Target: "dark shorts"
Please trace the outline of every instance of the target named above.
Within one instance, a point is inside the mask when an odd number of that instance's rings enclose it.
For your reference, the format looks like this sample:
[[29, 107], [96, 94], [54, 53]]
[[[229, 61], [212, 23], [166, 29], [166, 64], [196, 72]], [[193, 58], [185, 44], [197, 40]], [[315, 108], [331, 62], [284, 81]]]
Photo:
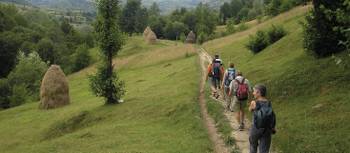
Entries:
[[215, 87], [213, 88], [220, 89], [220, 78], [214, 77], [212, 77], [212, 85]]

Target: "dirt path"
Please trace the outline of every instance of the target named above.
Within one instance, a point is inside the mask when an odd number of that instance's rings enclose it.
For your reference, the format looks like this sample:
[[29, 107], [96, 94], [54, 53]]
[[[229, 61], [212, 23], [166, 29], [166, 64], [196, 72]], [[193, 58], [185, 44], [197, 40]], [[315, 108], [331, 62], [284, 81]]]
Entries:
[[212, 142], [212, 143], [214, 146], [214, 152], [219, 153], [228, 153], [230, 152], [228, 147], [226, 147], [224, 142], [223, 140], [218, 133], [215, 124], [214, 120], [209, 116], [206, 105], [205, 98], [205, 94], [204, 90], [206, 81], [205, 80], [206, 63], [205, 63], [207, 59], [205, 59], [206, 57], [202, 55], [201, 51], [200, 53], [200, 63], [202, 71], [202, 75], [200, 85], [200, 89], [199, 102], [201, 110], [201, 114], [205, 124], [208, 130], [209, 137]]
[[[249, 134], [250, 124], [249, 122], [246, 118], [245, 121], [246, 126], [244, 131], [241, 131], [237, 130], [239, 125], [239, 124], [235, 118], [235, 116], [234, 112], [226, 111], [225, 110], [225, 115], [229, 121], [232, 128], [234, 129], [231, 135], [235, 139], [236, 145], [240, 151], [242, 153], [248, 153], [249, 151]], [[205, 74], [203, 72], [207, 71], [206, 70], [207, 65], [211, 60], [212, 62], [212, 57], [202, 48], [200, 48], [199, 51], [201, 67], [202, 67], [202, 74], [201, 90], [200, 103], [204, 103], [205, 104], [201, 104], [202, 110], [204, 109], [206, 111], [205, 103], [204, 94]], [[224, 106], [226, 105], [225, 104], [224, 100], [220, 98], [218, 99], [212, 98], [219, 102]], [[213, 123], [209, 125], [214, 125], [214, 123]], [[222, 95], [219, 97], [223, 97]], [[213, 122], [215, 121], [210, 121]]]

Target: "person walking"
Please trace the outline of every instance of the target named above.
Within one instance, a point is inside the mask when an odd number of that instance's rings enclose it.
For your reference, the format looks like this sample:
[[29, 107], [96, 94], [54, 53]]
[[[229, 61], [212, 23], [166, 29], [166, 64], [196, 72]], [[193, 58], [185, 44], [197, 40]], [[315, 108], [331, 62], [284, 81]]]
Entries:
[[229, 111], [233, 111], [231, 107], [232, 99], [230, 95], [229, 97], [230, 88], [230, 84], [236, 77], [236, 71], [233, 63], [229, 63], [229, 67], [225, 72], [223, 76], [223, 80], [222, 83], [221, 88], [223, 91], [224, 99], [226, 103], [226, 109]]
[[229, 96], [233, 98], [233, 111], [237, 112], [236, 113], [236, 118], [239, 124], [240, 124], [238, 129], [242, 131], [243, 129], [244, 131], [244, 108], [246, 107], [247, 103], [247, 101], [251, 92], [251, 86], [248, 79], [244, 78], [242, 74], [242, 72], [238, 71], [235, 80], [231, 81], [230, 85], [230, 89]]
[[210, 76], [211, 78], [211, 84], [212, 94], [217, 100], [220, 96], [219, 91], [222, 79], [223, 74], [224, 72], [224, 68], [223, 68], [221, 59], [219, 59], [218, 55], [215, 55], [215, 57], [212, 62], [212, 63], [208, 65], [207, 76], [206, 74], [206, 79], [207, 81]]
[[266, 98], [267, 91], [266, 86], [262, 85], [256, 85], [253, 90], [253, 95], [255, 99], [251, 102], [249, 107], [249, 111], [253, 112], [253, 120], [252, 125], [249, 136], [250, 148], [250, 153], [257, 153], [257, 149], [259, 148], [259, 152], [262, 153], [268, 153], [270, 149], [271, 141], [271, 136], [276, 133], [275, 127], [276, 123], [276, 119], [275, 114], [273, 111], [271, 102]]

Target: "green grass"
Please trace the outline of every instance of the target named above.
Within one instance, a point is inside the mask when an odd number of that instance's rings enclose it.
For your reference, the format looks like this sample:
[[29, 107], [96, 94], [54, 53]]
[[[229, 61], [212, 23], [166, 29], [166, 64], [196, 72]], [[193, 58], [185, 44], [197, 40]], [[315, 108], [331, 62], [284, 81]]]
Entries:
[[[185, 57], [191, 47], [179, 44], [175, 47], [169, 44], [146, 47], [151, 48], [144, 52], [138, 52], [133, 49], [128, 50], [127, 47], [120, 53], [126, 55], [119, 58], [116, 63], [122, 80], [125, 80], [127, 93], [124, 98], [125, 102], [117, 105], [104, 105], [103, 99], [93, 96], [89, 90], [87, 75], [96, 70], [92, 67], [69, 76], [71, 104], [61, 108], [50, 110], [39, 110], [37, 102], [27, 104], [0, 112], [0, 149], [2, 153], [17, 153], [21, 152], [32, 153], [55, 153], [72, 152], [76, 153], [121, 152], [152, 152], [176, 153], [180, 152], [199, 153], [212, 152], [212, 147], [200, 116], [200, 112], [198, 104], [199, 80], [198, 58], [192, 53]], [[158, 56], [159, 52], [163, 52], [162, 56]], [[137, 61], [129, 58], [137, 57]]]
[[[300, 152], [350, 152], [348, 146], [350, 146], [350, 136], [349, 132], [350, 126], [350, 90], [350, 71], [345, 70], [341, 67], [337, 66], [332, 58], [317, 59], [309, 55], [303, 50], [302, 43], [302, 28], [299, 22], [304, 20], [304, 13], [295, 9], [291, 11], [269, 20], [246, 31], [206, 43], [204, 46], [212, 54], [219, 53], [222, 57], [226, 65], [230, 61], [235, 63], [237, 69], [242, 71], [245, 76], [253, 83], [262, 83], [266, 84], [269, 90], [268, 96], [273, 103], [274, 109], [277, 115], [277, 126], [278, 132], [273, 138], [273, 145], [283, 152], [291, 153]], [[257, 29], [267, 29], [272, 24], [282, 24], [288, 32], [286, 36], [260, 53], [253, 55], [245, 46], [248, 40], [248, 34], [254, 34]]]
[[231, 148], [233, 148], [235, 144], [235, 141], [231, 134], [233, 131], [233, 129], [230, 124], [228, 119], [227, 118], [224, 113], [225, 111], [224, 107], [218, 102], [214, 100], [210, 97], [211, 93], [210, 88], [210, 82], [206, 83], [206, 90], [205, 88], [206, 99], [207, 109], [209, 114], [214, 120], [216, 124], [217, 129], [225, 143], [225, 144]]

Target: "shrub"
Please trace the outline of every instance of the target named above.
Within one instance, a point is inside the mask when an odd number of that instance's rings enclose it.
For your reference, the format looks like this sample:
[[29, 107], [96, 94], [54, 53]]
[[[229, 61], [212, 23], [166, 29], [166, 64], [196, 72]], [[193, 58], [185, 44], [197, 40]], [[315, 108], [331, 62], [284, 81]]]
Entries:
[[198, 36], [197, 41], [197, 43], [201, 44], [205, 42], [206, 41], [208, 36], [204, 33], [200, 33]]
[[1, 108], [5, 109], [10, 107], [10, 103], [9, 96], [11, 96], [11, 89], [7, 79], [5, 77], [4, 79], [0, 79], [0, 108]]
[[25, 85], [23, 84], [19, 84], [21, 85], [14, 85], [12, 88], [12, 94], [9, 98], [10, 103], [10, 107], [13, 107], [18, 106], [26, 102], [27, 101], [28, 101], [29, 96], [29, 92], [27, 90]]
[[277, 26], [273, 25], [272, 26], [267, 32], [267, 33], [269, 44], [273, 44], [275, 42], [279, 40], [287, 34], [286, 30], [281, 26]]
[[260, 30], [258, 31], [257, 32], [255, 36], [250, 35], [249, 41], [247, 45], [246, 43], [246, 47], [254, 53], [258, 53], [262, 50], [266, 48], [268, 45], [268, 38], [265, 32]]
[[91, 58], [89, 54], [88, 47], [86, 44], [84, 44], [79, 46], [78, 47], [73, 55], [73, 64], [72, 71], [75, 72], [76, 72], [90, 65]]
[[238, 25], [237, 30], [238, 31], [243, 31], [248, 29], [249, 27], [243, 22], [242, 22]]
[[236, 22], [232, 19], [229, 19], [227, 22], [227, 28], [226, 28], [228, 33], [232, 33], [231, 34], [236, 32], [235, 23]]

